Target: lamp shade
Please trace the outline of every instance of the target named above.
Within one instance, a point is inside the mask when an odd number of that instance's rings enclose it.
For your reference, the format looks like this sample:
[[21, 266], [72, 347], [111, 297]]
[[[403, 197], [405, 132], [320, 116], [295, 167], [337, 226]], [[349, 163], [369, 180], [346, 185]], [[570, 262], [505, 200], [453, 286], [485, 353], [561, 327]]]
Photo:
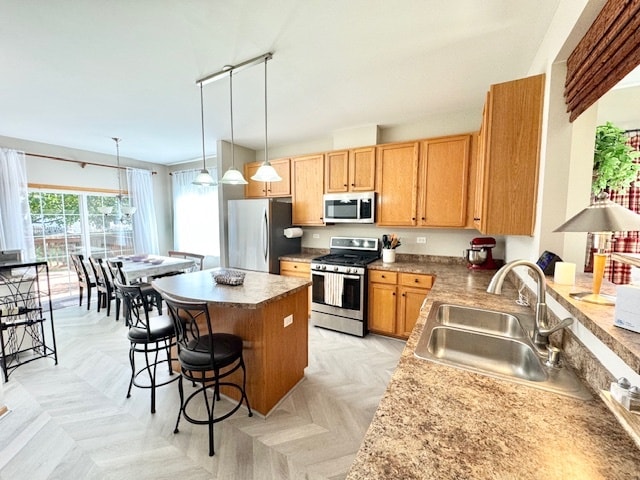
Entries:
[[216, 185], [216, 183], [209, 173], [207, 169], [202, 169], [195, 179], [192, 183], [197, 185], [206, 186], [211, 186]]
[[250, 178], [255, 181], [266, 182], [273, 182], [282, 181], [282, 178], [278, 174], [273, 166], [269, 164], [265, 163], [259, 167], [255, 174]]
[[554, 232], [610, 232], [633, 231], [640, 231], [640, 216], [632, 211], [605, 198], [596, 200], [593, 204], [584, 209], [554, 230]]
[[248, 183], [244, 178], [241, 172], [233, 168], [231, 168], [226, 171], [224, 175], [220, 181], [220, 183], [225, 184], [237, 185], [240, 184], [246, 184]]

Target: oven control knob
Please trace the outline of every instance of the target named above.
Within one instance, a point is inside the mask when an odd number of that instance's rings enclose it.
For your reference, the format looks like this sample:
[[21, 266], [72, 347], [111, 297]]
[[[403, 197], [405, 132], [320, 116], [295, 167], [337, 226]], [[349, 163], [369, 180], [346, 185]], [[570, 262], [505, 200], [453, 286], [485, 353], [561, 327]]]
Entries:
[[321, 270], [326, 270], [326, 265], [322, 265], [320, 266]]
[[334, 272], [338, 272], [339, 271], [339, 267], [337, 266], [336, 265], [333, 269]]

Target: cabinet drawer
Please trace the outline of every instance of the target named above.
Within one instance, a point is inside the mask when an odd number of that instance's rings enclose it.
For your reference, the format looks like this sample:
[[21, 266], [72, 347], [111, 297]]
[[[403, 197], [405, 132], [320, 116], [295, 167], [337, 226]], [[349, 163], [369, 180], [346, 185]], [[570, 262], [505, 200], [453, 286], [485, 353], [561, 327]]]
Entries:
[[280, 264], [281, 275], [289, 272], [293, 274], [305, 274], [307, 277], [310, 273], [310, 263], [299, 262], [287, 261], [281, 261]]
[[371, 270], [367, 273], [369, 273], [369, 282], [379, 283], [396, 284], [397, 282], [397, 272], [375, 270]]
[[401, 273], [400, 276], [400, 284], [404, 286], [410, 286], [429, 289], [433, 286], [433, 276], [421, 274]]

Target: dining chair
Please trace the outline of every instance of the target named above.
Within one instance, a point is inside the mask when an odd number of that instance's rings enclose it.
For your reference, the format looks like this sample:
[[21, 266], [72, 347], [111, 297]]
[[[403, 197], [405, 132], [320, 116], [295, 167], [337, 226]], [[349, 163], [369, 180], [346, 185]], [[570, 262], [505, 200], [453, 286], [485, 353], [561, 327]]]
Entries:
[[172, 250], [168, 251], [168, 256], [174, 257], [194, 260], [195, 264], [193, 268], [192, 268], [187, 271], [194, 271], [203, 270], [204, 260], [205, 256], [200, 254], [179, 251]]
[[92, 289], [96, 287], [95, 277], [92, 277], [88, 270], [84, 261], [84, 256], [81, 254], [71, 254], [70, 256], [75, 270], [78, 277], [79, 291], [79, 305], [82, 306], [84, 289], [86, 288], [87, 292], [87, 310], [90, 310], [91, 297]]
[[[209, 456], [214, 456], [214, 424], [231, 416], [245, 403], [249, 417], [253, 416], [246, 392], [246, 372], [243, 356], [243, 339], [237, 335], [226, 333], [215, 333], [207, 304], [206, 302], [183, 302], [164, 294], [162, 294], [173, 322], [175, 331], [178, 356], [181, 374], [178, 383], [180, 407], [174, 433], [179, 433], [179, 424], [181, 417], [193, 424], [208, 425], [209, 441]], [[238, 392], [239, 400], [234, 401], [231, 407], [225, 408], [222, 414], [215, 416], [215, 403], [221, 399], [220, 387], [228, 387]], [[207, 414], [205, 419], [201, 416], [195, 417], [196, 412], [200, 411], [201, 405], [192, 405], [188, 413], [189, 405], [202, 395]], [[199, 387], [185, 398], [183, 379]], [[241, 383], [235, 383], [228, 377], [238, 370], [242, 372]], [[213, 392], [208, 393], [213, 385]]]
[[[152, 304], [149, 300], [150, 296], [144, 293], [142, 288], [139, 284], [127, 285], [122, 283], [116, 278], [114, 283], [123, 296], [127, 318], [128, 331], [127, 336], [130, 342], [129, 358], [131, 367], [131, 375], [126, 398], [130, 398], [133, 386], [151, 390], [151, 414], [156, 413], [156, 388], [177, 381], [181, 376], [173, 374], [171, 349], [175, 344], [175, 334], [174, 323], [170, 317], [164, 316], [151, 317]], [[168, 367], [168, 375], [159, 380], [157, 367], [165, 362]], [[144, 366], [137, 368], [136, 363], [136, 354], [143, 354]]]
[[107, 313], [105, 314], [109, 317], [111, 309], [111, 301], [115, 299], [117, 304], [117, 311], [119, 314], [119, 305], [120, 299], [116, 297], [114, 285], [102, 258], [90, 256], [89, 259], [96, 281], [96, 286], [98, 293], [98, 303], [97, 310], [99, 313], [101, 309], [106, 307]]
[[[143, 294], [147, 299], [152, 307], [156, 307], [159, 315], [162, 315], [162, 296], [154, 289], [150, 283], [136, 280], [129, 283], [123, 269], [123, 262], [119, 260], [107, 260], [107, 264], [109, 268], [116, 292], [116, 296], [122, 298], [122, 294], [115, 281], [116, 279], [121, 284], [127, 285], [127, 284], [139, 286]], [[124, 313], [127, 324], [128, 326], [129, 318], [126, 311]], [[127, 308], [125, 303], [124, 308]]]

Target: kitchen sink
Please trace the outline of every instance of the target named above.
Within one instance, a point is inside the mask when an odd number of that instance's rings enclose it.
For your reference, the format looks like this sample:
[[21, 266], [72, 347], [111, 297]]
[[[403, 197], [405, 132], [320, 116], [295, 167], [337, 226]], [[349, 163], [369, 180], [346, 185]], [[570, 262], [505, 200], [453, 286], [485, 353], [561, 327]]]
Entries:
[[455, 305], [445, 304], [441, 304], [437, 310], [436, 321], [440, 324], [453, 327], [458, 327], [479, 332], [492, 334], [512, 338], [527, 338], [527, 333], [516, 316], [507, 313]]
[[532, 315], [514, 314], [445, 303], [435, 302], [431, 309], [424, 328], [415, 350], [415, 356], [422, 359], [536, 388], [585, 400], [592, 399], [591, 393], [568, 366], [555, 367], [545, 364], [546, 355], [538, 350], [533, 344], [530, 339], [534, 319]]

